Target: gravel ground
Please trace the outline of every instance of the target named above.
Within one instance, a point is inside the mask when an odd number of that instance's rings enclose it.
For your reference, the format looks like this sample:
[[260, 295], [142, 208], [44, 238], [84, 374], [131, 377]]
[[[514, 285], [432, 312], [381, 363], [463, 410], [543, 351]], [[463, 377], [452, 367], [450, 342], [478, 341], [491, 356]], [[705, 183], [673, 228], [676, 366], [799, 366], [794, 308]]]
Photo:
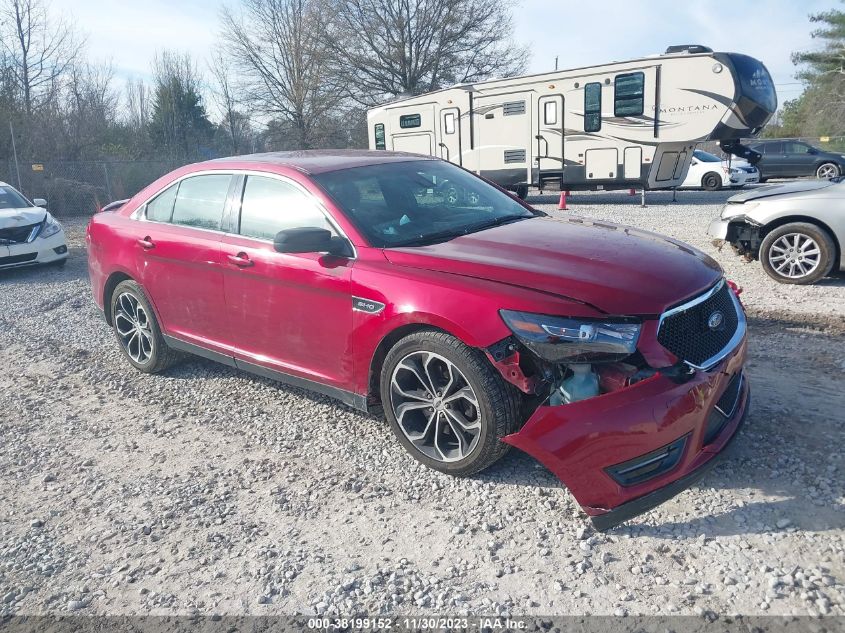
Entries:
[[[744, 290], [751, 330], [749, 371], [754, 391], [753, 410], [728, 459], [698, 485], [655, 510], [605, 535], [591, 531], [571, 496], [550, 473], [516, 450], [487, 472], [469, 479], [454, 479], [419, 466], [399, 448], [385, 423], [325, 399], [198, 359], [190, 359], [160, 377], [132, 371], [91, 302], [86, 270], [83, 221], [67, 222], [72, 254], [66, 268], [0, 272], [0, 511], [0, 614], [287, 614], [420, 613], [477, 614], [845, 614], [845, 464], [842, 456], [845, 361], [845, 279], [838, 277], [812, 287], [779, 286], [767, 278], [758, 264], [743, 264], [729, 252], [716, 253], [703, 232], [727, 195], [684, 191], [675, 205], [665, 193], [650, 194], [646, 210], [624, 194], [578, 194], [569, 198], [571, 212], [666, 232], [713, 253]], [[555, 208], [549, 195], [533, 199], [541, 208]]]

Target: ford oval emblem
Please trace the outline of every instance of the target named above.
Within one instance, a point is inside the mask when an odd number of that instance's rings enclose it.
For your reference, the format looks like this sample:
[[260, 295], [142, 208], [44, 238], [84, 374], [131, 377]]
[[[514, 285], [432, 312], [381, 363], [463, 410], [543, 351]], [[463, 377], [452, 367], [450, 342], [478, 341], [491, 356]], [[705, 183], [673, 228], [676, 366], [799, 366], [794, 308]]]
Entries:
[[709, 317], [707, 323], [710, 330], [716, 330], [720, 328], [724, 321], [724, 314], [720, 311], [714, 311]]

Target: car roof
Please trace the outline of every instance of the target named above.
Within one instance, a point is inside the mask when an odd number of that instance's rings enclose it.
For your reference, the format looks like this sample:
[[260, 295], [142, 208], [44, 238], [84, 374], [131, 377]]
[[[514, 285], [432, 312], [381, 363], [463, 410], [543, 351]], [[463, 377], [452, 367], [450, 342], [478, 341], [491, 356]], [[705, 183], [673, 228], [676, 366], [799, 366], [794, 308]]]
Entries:
[[272, 152], [222, 158], [212, 160], [198, 164], [198, 166], [219, 168], [243, 168], [251, 163], [286, 167], [293, 168], [308, 174], [316, 174], [362, 166], [418, 160], [438, 160], [434, 157], [402, 152], [391, 152], [380, 150], [300, 150], [296, 151]]

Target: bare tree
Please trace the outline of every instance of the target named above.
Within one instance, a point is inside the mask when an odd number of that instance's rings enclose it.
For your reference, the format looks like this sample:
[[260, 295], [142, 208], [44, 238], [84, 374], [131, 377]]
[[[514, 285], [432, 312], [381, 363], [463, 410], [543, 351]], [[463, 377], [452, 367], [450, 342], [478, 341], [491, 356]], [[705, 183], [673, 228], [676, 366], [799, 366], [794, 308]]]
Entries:
[[320, 143], [321, 129], [326, 118], [335, 113], [340, 101], [339, 96], [332, 91], [327, 76], [328, 61], [325, 48], [318, 34], [319, 20], [317, 0], [244, 0], [242, 12], [236, 14], [226, 7], [222, 11], [221, 16], [227, 56], [241, 78], [239, 85], [245, 100], [263, 115], [281, 119], [286, 123], [294, 137], [291, 144], [303, 148], [314, 147]]
[[230, 75], [230, 67], [223, 55], [218, 50], [212, 56], [209, 66], [213, 79], [212, 96], [221, 114], [220, 130], [225, 131], [232, 154], [238, 154], [245, 148], [251, 134], [248, 117], [238, 110], [239, 102], [236, 96], [236, 91]]
[[149, 109], [149, 90], [145, 83], [141, 78], [127, 80], [126, 86], [126, 99], [128, 123], [130, 128], [134, 130], [143, 129], [149, 121], [150, 116]]
[[63, 86], [60, 106], [65, 132], [64, 153], [67, 158], [79, 159], [90, 153], [89, 150], [103, 143], [111, 125], [116, 119], [118, 100], [113, 88], [113, 69], [111, 64], [100, 65], [87, 63], [74, 65], [68, 72]]
[[475, 81], [493, 76], [511, 76], [524, 70], [528, 57], [528, 49], [512, 42], [512, 12], [514, 0], [324, 0], [325, 6], [321, 12], [322, 39], [331, 52], [338, 84], [346, 87], [350, 96], [360, 103], [369, 106], [392, 96], [421, 93], [455, 83]]
[[79, 55], [82, 44], [69, 24], [63, 19], [51, 20], [48, 15], [48, 6], [44, 0], [0, 0], [0, 43], [9, 59], [13, 77], [21, 98], [24, 112], [28, 117], [55, 94], [58, 80]]

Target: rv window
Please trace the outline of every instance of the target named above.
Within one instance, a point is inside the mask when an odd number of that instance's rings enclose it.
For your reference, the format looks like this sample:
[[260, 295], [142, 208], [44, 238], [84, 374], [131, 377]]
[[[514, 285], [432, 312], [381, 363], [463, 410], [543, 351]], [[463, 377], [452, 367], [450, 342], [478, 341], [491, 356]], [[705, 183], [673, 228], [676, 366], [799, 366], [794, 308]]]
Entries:
[[618, 75], [615, 78], [615, 87], [614, 116], [618, 117], [623, 116], [638, 116], [643, 114], [644, 106], [644, 74], [641, 72]]
[[598, 132], [601, 128], [601, 84], [597, 82], [584, 84], [584, 132]]
[[385, 128], [384, 124], [377, 124], [374, 126], [375, 142], [375, 150], [386, 150]]
[[517, 102], [508, 102], [503, 104], [503, 115], [506, 116], [520, 115], [525, 114], [526, 108], [525, 101], [519, 101]]
[[400, 128], [404, 129], [411, 128], [416, 128], [421, 126], [421, 114], [414, 114], [412, 115], [404, 115], [400, 116]]
[[547, 101], [544, 106], [544, 123], [547, 125], [557, 125], [557, 102], [553, 101]]
[[455, 121], [455, 113], [451, 112], [444, 115], [444, 130], [445, 134], [454, 134], [456, 130]]

